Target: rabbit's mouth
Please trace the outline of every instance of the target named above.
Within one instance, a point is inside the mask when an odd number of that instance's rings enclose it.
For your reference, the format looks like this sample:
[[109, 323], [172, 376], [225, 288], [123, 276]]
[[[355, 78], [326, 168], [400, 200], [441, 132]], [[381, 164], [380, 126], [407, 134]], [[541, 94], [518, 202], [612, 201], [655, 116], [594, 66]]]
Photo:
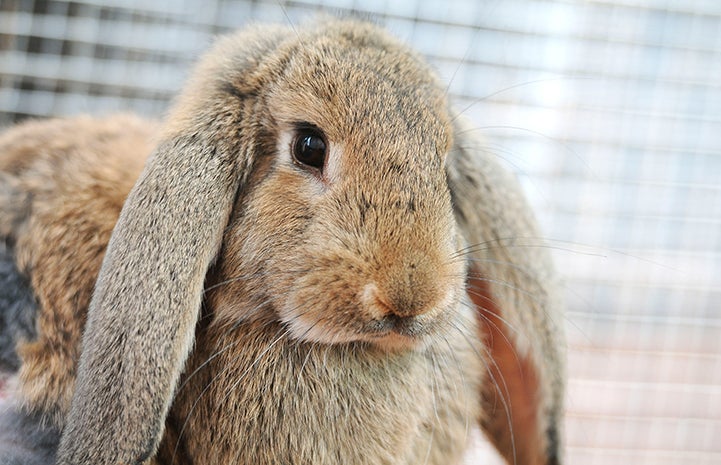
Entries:
[[430, 315], [400, 316], [396, 315], [388, 315], [380, 319], [372, 320], [362, 331], [373, 343], [389, 348], [412, 347], [419, 344], [429, 335], [435, 332], [438, 328], [440, 322], [438, 317], [434, 317]]
[[422, 320], [422, 316], [405, 316], [389, 315], [379, 320], [375, 320], [369, 325], [372, 332], [377, 333], [390, 333], [395, 332], [399, 334], [413, 337], [427, 332], [426, 325]]
[[366, 343], [386, 351], [400, 351], [417, 349], [425, 347], [427, 341], [432, 339], [434, 335], [442, 331], [449, 322], [450, 314], [449, 309], [438, 309], [434, 311], [418, 315], [402, 316], [391, 314], [366, 318], [358, 317], [357, 312], [353, 312], [356, 316], [343, 322], [331, 321], [324, 318], [313, 320], [295, 316], [283, 320], [288, 327], [292, 335], [300, 340], [328, 344]]
[[391, 312], [387, 312], [355, 325], [355, 332], [358, 338], [384, 349], [393, 351], [398, 350], [404, 350], [424, 347], [427, 341], [433, 339], [433, 336], [446, 330], [449, 323], [453, 318], [453, 305], [447, 302], [442, 303], [448, 305], [439, 305], [430, 310], [421, 313], [406, 315], [401, 315]]

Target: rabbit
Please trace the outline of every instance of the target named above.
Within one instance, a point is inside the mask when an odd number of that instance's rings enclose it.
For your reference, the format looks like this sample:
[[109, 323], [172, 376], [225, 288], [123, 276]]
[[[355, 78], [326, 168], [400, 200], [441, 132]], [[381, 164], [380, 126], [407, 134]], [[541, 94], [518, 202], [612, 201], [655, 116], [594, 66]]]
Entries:
[[55, 119], [24, 123], [0, 135], [0, 231], [19, 277], [29, 282], [35, 304], [33, 337], [15, 338], [21, 362], [13, 405], [0, 426], [19, 420], [41, 429], [58, 464], [310, 464], [459, 464], [469, 444], [469, 429], [479, 426], [509, 464], [560, 464], [560, 427], [564, 384], [563, 341], [555, 273], [518, 183], [474, 137], [471, 125], [450, 108], [444, 86], [421, 57], [377, 26], [353, 19], [320, 18], [300, 26], [256, 25], [220, 39], [202, 59], [162, 123], [127, 115]]

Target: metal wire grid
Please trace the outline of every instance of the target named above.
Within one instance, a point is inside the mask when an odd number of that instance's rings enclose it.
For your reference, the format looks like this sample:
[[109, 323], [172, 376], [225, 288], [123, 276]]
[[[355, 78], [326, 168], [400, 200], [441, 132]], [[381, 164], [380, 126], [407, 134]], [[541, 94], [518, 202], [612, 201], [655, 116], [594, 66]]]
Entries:
[[315, 10], [369, 15], [428, 57], [448, 83], [458, 109], [470, 117], [505, 164], [518, 173], [538, 213], [566, 282], [570, 380], [566, 429], [568, 463], [721, 464], [721, 279], [721, 4], [715, 0], [673, 1], [616, 0], [569, 1], [557, 0], [452, 1], [329, 0], [317, 2], [208, 1], [150, 2], [137, 0], [79, 1], [1, 0], [0, 5], [0, 125], [28, 117], [127, 110], [160, 116], [185, 78], [190, 63], [219, 33], [251, 21], [297, 22]]

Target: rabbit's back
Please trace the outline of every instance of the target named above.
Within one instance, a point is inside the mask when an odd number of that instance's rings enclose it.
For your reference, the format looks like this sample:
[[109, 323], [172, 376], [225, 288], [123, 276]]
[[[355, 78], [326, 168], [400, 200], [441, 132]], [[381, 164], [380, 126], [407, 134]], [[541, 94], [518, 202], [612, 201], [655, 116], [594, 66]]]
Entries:
[[[41, 412], [59, 426], [70, 403], [85, 316], [104, 251], [122, 205], [152, 147], [154, 124], [132, 116], [120, 115], [101, 119], [85, 117], [28, 122], [6, 131], [0, 137], [0, 235], [17, 276], [8, 279], [29, 284], [33, 298], [23, 295], [3, 303], [3, 318], [13, 318], [16, 328], [8, 338], [7, 358], [21, 362], [17, 393], [30, 412]], [[11, 346], [19, 341], [14, 354]], [[38, 312], [34, 311], [31, 304], [37, 304]], [[26, 322], [23, 328], [16, 325]]]

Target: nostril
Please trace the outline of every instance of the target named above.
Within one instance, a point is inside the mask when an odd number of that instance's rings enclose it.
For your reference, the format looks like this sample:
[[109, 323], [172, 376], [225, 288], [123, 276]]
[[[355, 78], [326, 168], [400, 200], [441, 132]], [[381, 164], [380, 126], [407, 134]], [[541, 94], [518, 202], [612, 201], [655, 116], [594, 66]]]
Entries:
[[375, 283], [370, 283], [365, 286], [362, 296], [362, 300], [364, 305], [373, 311], [375, 317], [379, 319], [386, 317], [388, 315], [395, 315], [396, 311], [380, 291]]

